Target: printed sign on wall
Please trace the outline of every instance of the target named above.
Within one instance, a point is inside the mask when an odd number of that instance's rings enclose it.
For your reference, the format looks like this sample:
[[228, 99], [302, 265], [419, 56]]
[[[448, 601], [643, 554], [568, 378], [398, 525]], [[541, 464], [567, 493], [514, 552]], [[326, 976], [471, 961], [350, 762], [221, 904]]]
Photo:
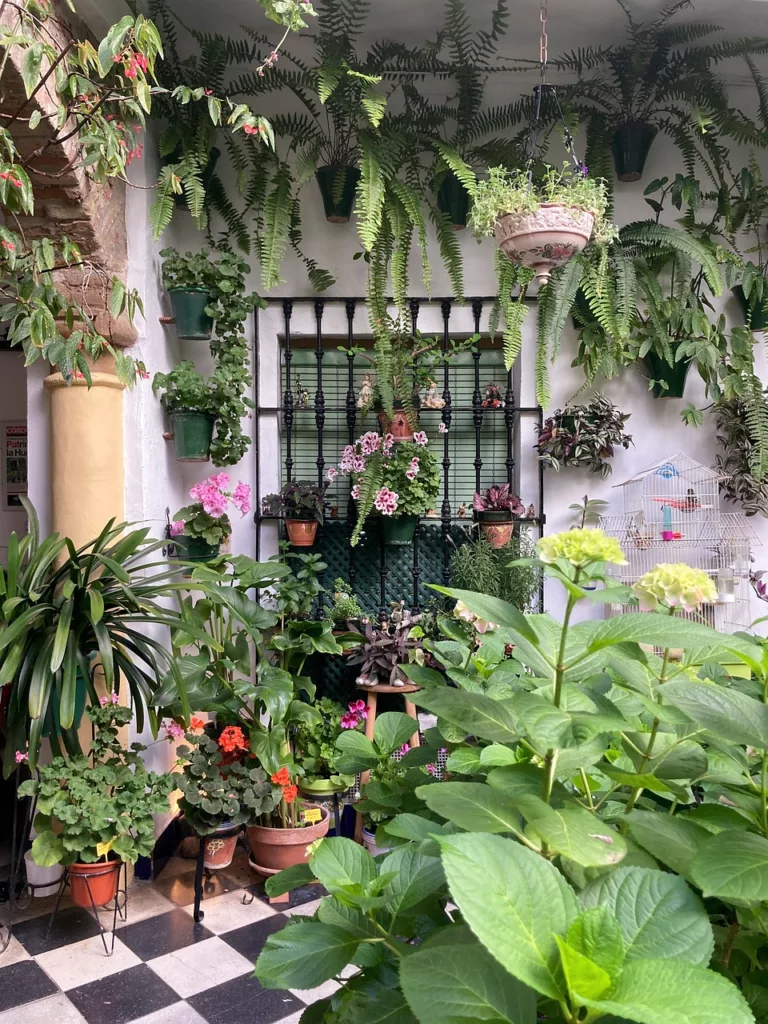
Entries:
[[23, 422], [4, 422], [2, 427], [2, 506], [5, 511], [22, 509], [21, 497], [27, 493], [27, 424]]

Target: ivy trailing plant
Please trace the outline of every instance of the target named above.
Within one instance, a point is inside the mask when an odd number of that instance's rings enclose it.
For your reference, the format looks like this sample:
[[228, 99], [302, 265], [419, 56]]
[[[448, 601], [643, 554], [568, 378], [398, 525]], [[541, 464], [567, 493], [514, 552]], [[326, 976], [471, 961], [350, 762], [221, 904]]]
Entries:
[[659, 131], [669, 136], [679, 151], [688, 176], [694, 174], [700, 161], [715, 185], [719, 183], [725, 151], [718, 129], [727, 129], [732, 120], [726, 88], [715, 72], [716, 66], [729, 58], [767, 52], [768, 39], [758, 37], [700, 42], [724, 31], [718, 24], [675, 21], [675, 15], [693, 8], [693, 0], [677, 0], [666, 5], [651, 22], [639, 22], [633, 17], [628, 0], [617, 0], [627, 19], [625, 43], [605, 48], [589, 48], [561, 55], [550, 63], [557, 69], [578, 75], [578, 81], [563, 91], [569, 111], [586, 125], [586, 161], [592, 172], [610, 180], [613, 172], [611, 150], [617, 131], [628, 126], [647, 125], [652, 137]]
[[[251, 268], [241, 257], [228, 250], [221, 251], [217, 260], [208, 259], [207, 253], [180, 255], [175, 249], [167, 248], [160, 253], [164, 257], [163, 278], [166, 287], [207, 287], [210, 295], [206, 311], [215, 322], [215, 335], [209, 346], [215, 362], [212, 377], [208, 380], [197, 374], [190, 362], [184, 361], [168, 373], [157, 373], [153, 381], [153, 389], [165, 391], [161, 401], [168, 412], [188, 410], [213, 413], [216, 417], [216, 433], [210, 449], [211, 460], [216, 467], [235, 465], [242, 459], [252, 442], [242, 429], [242, 421], [255, 406], [247, 393], [252, 384], [248, 346], [244, 331], [245, 322], [256, 308], [263, 308], [265, 302], [254, 292], [246, 293], [246, 277]], [[182, 404], [187, 398], [195, 404], [189, 406]]]
[[[230, 153], [238, 155], [237, 168], [258, 148], [274, 149], [274, 132], [269, 120], [254, 113], [249, 105], [231, 100], [242, 91], [226, 76], [229, 68], [256, 64], [254, 75], [263, 75], [273, 68], [289, 32], [308, 27], [305, 19], [315, 13], [309, 0], [258, 0], [269, 19], [285, 27], [282, 37], [274, 46], [263, 32], [249, 32], [253, 42], [200, 31], [185, 25], [165, 0], [150, 0], [149, 11], [160, 27], [165, 60], [159, 72], [155, 114], [168, 122], [158, 144], [163, 163], [150, 219], [156, 238], [169, 225], [178, 201], [187, 206], [200, 230], [208, 230], [213, 245], [209, 212], [213, 209], [223, 220], [237, 243], [247, 254], [250, 245], [245, 212], [237, 210], [215, 170], [219, 154], [215, 144], [221, 137]], [[197, 43], [200, 52], [182, 58], [179, 31], [180, 26]]]
[[[392, 851], [376, 861], [351, 841], [335, 837], [312, 845], [308, 863], [267, 881], [272, 896], [317, 878], [328, 891], [315, 914], [269, 937], [255, 967], [260, 984], [274, 988], [317, 986], [341, 978], [339, 989], [314, 1004], [306, 1019], [335, 1024], [367, 1020], [371, 1005], [390, 1018], [429, 1024], [481, 1016], [510, 1024], [610, 1022], [717, 1024], [752, 1024], [764, 1018], [766, 983], [761, 959], [767, 943], [760, 905], [768, 898], [765, 766], [768, 762], [767, 673], [763, 646], [746, 636], [727, 636], [675, 612], [695, 613], [718, 595], [709, 575], [683, 565], [659, 567], [640, 579], [633, 591], [611, 584], [605, 567], [625, 561], [619, 543], [598, 530], [574, 530], [545, 537], [537, 544], [541, 568], [568, 593], [563, 622], [532, 614], [481, 593], [434, 588], [459, 602], [460, 621], [444, 621], [448, 639], [427, 644], [436, 667], [405, 665], [406, 674], [423, 687], [413, 698], [439, 722], [425, 737], [432, 747], [447, 746], [449, 781], [400, 780], [406, 809], [380, 825], [375, 840]], [[638, 600], [650, 611], [573, 624], [576, 607], [595, 598], [620, 604]], [[752, 679], [728, 678], [723, 664], [747, 665]], [[349, 962], [361, 971], [345, 979]]]

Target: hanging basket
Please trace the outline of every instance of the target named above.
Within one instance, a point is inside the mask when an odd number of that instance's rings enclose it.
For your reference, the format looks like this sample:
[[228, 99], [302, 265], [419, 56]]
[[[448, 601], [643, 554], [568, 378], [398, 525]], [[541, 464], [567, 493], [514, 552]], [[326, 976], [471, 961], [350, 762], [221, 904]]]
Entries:
[[357, 168], [340, 165], [331, 165], [318, 168], [316, 172], [316, 177], [323, 201], [326, 220], [331, 223], [345, 223], [349, 222], [354, 204], [356, 187], [362, 173]]
[[635, 182], [641, 179], [649, 150], [659, 129], [645, 121], [626, 121], [616, 129], [612, 141], [612, 149], [617, 177], [620, 182]]
[[514, 264], [531, 268], [541, 284], [546, 284], [553, 269], [566, 263], [575, 255], [584, 249], [591, 236], [595, 218], [592, 212], [556, 203], [543, 203], [533, 212], [508, 213], [499, 217], [495, 227], [495, 237], [500, 249]]
[[768, 330], [768, 308], [764, 305], [759, 304], [753, 299], [749, 302], [744, 293], [742, 286], [739, 285], [732, 289], [732, 292], [737, 299], [744, 315], [745, 321], [752, 331], [761, 331]]
[[437, 204], [440, 212], [449, 216], [452, 227], [456, 230], [461, 230], [466, 227], [469, 208], [470, 197], [466, 188], [453, 171], [448, 171], [442, 179], [437, 192]]
[[170, 420], [173, 433], [177, 461], [186, 462], [205, 462], [209, 460], [209, 456], [216, 416], [196, 411], [180, 411], [170, 414]]

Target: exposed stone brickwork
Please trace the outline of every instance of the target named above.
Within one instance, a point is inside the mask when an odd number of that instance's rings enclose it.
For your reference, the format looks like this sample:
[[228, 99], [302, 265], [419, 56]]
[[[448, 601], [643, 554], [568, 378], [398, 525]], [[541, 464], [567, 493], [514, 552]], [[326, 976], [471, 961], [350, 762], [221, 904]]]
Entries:
[[[109, 289], [104, 286], [115, 276], [124, 279], [127, 263], [127, 242], [125, 216], [125, 183], [114, 179], [105, 184], [94, 184], [77, 164], [76, 138], [49, 145], [55, 134], [56, 98], [48, 83], [36, 93], [33, 100], [27, 101], [20, 72], [22, 52], [14, 48], [3, 76], [3, 91], [0, 97], [0, 113], [13, 116], [22, 111], [11, 125], [11, 132], [22, 160], [35, 156], [29, 169], [35, 187], [35, 215], [19, 217], [19, 226], [27, 238], [66, 236], [77, 244], [84, 257], [95, 265], [96, 271], [85, 275], [78, 269], [56, 272], [57, 286], [71, 299], [81, 304], [96, 319], [96, 329], [120, 346], [131, 345], [138, 334], [125, 315], [114, 321], [109, 314]], [[49, 21], [46, 26], [59, 45], [66, 46], [70, 38], [86, 38], [87, 29], [69, 14], [64, 15], [59, 5], [56, 20]], [[27, 129], [29, 117], [36, 108], [44, 116], [34, 133]], [[0, 15], [0, 22], [13, 25], [16, 19], [14, 8], [6, 7]], [[43, 77], [48, 69], [45, 61], [40, 73]]]

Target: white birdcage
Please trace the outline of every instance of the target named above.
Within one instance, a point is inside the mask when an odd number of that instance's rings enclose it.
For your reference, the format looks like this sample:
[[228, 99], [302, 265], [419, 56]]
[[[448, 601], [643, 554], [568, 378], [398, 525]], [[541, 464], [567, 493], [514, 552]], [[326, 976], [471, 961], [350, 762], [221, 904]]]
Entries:
[[[701, 612], [691, 616], [727, 633], [747, 628], [751, 622], [749, 577], [752, 547], [760, 543], [743, 514], [720, 511], [719, 486], [723, 476], [682, 454], [664, 459], [616, 487], [623, 492], [624, 514], [603, 517], [601, 525], [607, 533], [620, 540], [628, 565], [611, 567], [620, 582], [630, 585], [660, 563], [683, 563], [706, 571], [717, 585], [718, 601], [713, 605], [704, 605]], [[611, 606], [608, 614], [617, 614], [625, 609], [621, 606]]]

